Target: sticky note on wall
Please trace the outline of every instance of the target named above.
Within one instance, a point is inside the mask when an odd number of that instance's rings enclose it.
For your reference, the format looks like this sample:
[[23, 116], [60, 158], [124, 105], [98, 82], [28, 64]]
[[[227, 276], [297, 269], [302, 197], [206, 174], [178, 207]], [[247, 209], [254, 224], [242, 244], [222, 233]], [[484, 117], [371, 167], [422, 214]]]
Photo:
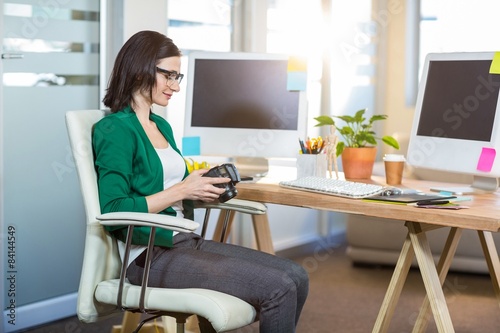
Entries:
[[491, 64], [489, 73], [492, 74], [500, 74], [500, 52], [495, 52], [494, 57]]
[[305, 91], [307, 84], [307, 63], [305, 59], [298, 57], [293, 57], [293, 56], [289, 58], [287, 68], [287, 90], [292, 91]]
[[485, 172], [490, 172], [492, 169], [494, 161], [496, 156], [496, 152], [494, 148], [482, 148], [482, 149], [478, 162], [477, 166], [477, 170]]
[[288, 62], [287, 71], [290, 72], [306, 72], [307, 70], [307, 64], [306, 59], [298, 57], [292, 56], [288, 58]]
[[182, 140], [182, 154], [185, 156], [198, 156], [201, 154], [200, 143], [200, 137], [198, 136], [195, 136], [191, 137], [183, 137]]

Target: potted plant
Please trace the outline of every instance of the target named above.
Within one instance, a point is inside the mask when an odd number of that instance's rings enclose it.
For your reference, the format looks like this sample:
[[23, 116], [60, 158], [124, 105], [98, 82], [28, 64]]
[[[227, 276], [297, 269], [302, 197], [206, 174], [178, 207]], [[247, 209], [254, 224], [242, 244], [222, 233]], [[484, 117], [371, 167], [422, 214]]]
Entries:
[[[318, 123], [314, 126], [332, 126], [333, 131], [337, 131], [344, 140], [336, 143], [336, 157], [341, 156], [342, 160], [343, 170], [346, 178], [357, 179], [367, 179], [371, 177], [373, 166], [376, 156], [376, 151], [377, 140], [381, 140], [384, 143], [396, 149], [399, 149], [399, 143], [394, 137], [390, 136], [377, 137], [373, 129], [374, 122], [386, 119], [388, 115], [374, 115], [367, 119], [365, 116], [366, 109], [361, 109], [356, 112], [354, 116], [347, 115], [339, 116], [328, 116], [324, 115], [314, 118]], [[344, 121], [345, 125], [342, 127], [338, 127], [335, 122], [334, 118]]]

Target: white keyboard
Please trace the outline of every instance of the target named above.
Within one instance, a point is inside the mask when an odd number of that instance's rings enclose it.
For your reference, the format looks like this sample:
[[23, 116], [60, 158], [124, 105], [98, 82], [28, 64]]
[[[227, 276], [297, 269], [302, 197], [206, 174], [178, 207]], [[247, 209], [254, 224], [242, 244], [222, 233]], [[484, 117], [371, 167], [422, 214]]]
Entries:
[[387, 188], [381, 185], [372, 184], [343, 180], [319, 177], [306, 177], [288, 181], [282, 181], [278, 184], [283, 187], [314, 192], [349, 198], [365, 198], [382, 193]]

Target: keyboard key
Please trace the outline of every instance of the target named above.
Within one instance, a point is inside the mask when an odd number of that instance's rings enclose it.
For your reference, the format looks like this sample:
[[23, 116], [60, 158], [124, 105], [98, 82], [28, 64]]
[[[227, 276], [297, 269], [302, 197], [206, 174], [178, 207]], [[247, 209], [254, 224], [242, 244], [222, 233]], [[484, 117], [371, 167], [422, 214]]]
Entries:
[[358, 182], [311, 176], [289, 181], [280, 181], [279, 186], [301, 190], [302, 190], [349, 198], [365, 198], [380, 194], [385, 190], [385, 186], [373, 184], [369, 184]]

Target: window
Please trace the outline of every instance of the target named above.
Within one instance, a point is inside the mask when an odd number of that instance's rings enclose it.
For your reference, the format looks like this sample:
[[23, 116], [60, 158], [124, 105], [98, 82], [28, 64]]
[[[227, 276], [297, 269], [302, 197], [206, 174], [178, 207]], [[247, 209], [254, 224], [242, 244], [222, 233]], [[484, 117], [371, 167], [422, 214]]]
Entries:
[[[315, 122], [312, 118], [322, 112], [329, 114], [340, 114], [353, 113], [362, 108], [368, 108], [371, 114], [374, 105], [375, 47], [373, 40], [375, 31], [371, 17], [371, 0], [367, 0], [352, 2], [332, 2], [332, 8], [323, 8], [324, 0], [308, 1], [306, 6], [302, 0], [268, 0], [268, 20], [267, 51], [271, 52], [297, 55], [307, 58], [308, 66], [309, 127], [311, 132]], [[322, 81], [322, 66], [325, 58], [330, 60], [330, 70], [329, 77]], [[332, 101], [322, 105], [322, 90], [327, 96], [323, 96], [323, 101]]]
[[[79, 36], [61, 33], [61, 31], [74, 31], [71, 29], [78, 29], [83, 30], [84, 27], [98, 27], [99, 19], [98, 4], [75, 5], [75, 8], [66, 8], [62, 6], [44, 6], [40, 4], [4, 3], [3, 8], [3, 13], [6, 24], [5, 33], [3, 37], [3, 52], [12, 57], [5, 67], [3, 77], [3, 85], [7, 87], [41, 87], [70, 85], [75, 86], [97, 86], [99, 82], [98, 73], [81, 73], [78, 65], [90, 62], [97, 67], [99, 44], [96, 40], [88, 41]], [[54, 67], [49, 64], [52, 60], [59, 65], [57, 73]], [[36, 60], [36, 66], [29, 66], [25, 63], [31, 60]], [[64, 68], [61, 64], [72, 64], [72, 69]], [[53, 32], [46, 27], [58, 26]], [[11, 59], [24, 59], [28, 61], [16, 61]]]
[[377, 53], [376, 34], [380, 23], [372, 20], [372, 0], [364, 0], [360, 1], [333, 1], [331, 22], [328, 32], [331, 56], [331, 100], [332, 114], [339, 115], [349, 114], [353, 115], [359, 109], [367, 108], [367, 117], [374, 113], [379, 113], [375, 109], [375, 90]]
[[409, 5], [407, 13], [407, 40], [406, 77], [405, 90], [407, 106], [414, 107], [418, 90], [418, 86], [425, 58], [428, 53], [493, 51], [500, 50], [500, 40], [494, 37], [497, 23], [496, 15], [500, 9], [500, 2], [493, 0], [479, 0], [475, 1], [461, 0], [420, 0], [420, 8], [416, 2]]
[[326, 38], [321, 5], [321, 1], [317, 0], [308, 2], [307, 6], [304, 6], [304, 2], [299, 0], [268, 0], [267, 21], [267, 52], [291, 55], [301, 57], [307, 61], [308, 73], [308, 84], [307, 88], [308, 104], [308, 134], [313, 135], [319, 129], [313, 129], [314, 123], [312, 119], [320, 114], [321, 104], [321, 85], [322, 59]]
[[496, 0], [478, 0], [474, 1], [462, 0], [421, 0], [420, 36], [419, 43], [419, 78], [421, 71], [421, 67], [427, 54], [433, 52], [461, 52], [494, 51], [500, 50], [500, 39], [497, 38], [495, 33], [498, 29], [498, 19], [497, 15], [500, 11], [500, 2]]
[[[323, 0], [311, 0], [305, 4], [303, 0], [267, 0], [267, 7], [252, 3], [223, 0], [208, 1], [200, 0], [169, 0], [168, 5], [168, 34], [181, 49], [184, 55], [188, 55], [191, 50], [220, 51], [232, 51], [232, 41], [244, 39], [245, 45], [260, 45], [265, 40], [265, 51], [302, 57], [308, 61], [308, 98], [309, 128], [311, 132], [317, 131], [313, 118], [321, 113], [334, 114], [352, 114], [359, 109], [368, 107], [368, 114], [376, 112], [375, 108], [376, 24], [372, 19], [372, 12], [371, 0], [365, 0], [353, 2], [333, 2], [333, 8], [325, 10]], [[184, 94], [180, 94], [171, 101], [167, 115], [168, 121], [183, 124]], [[325, 58], [330, 60], [330, 76], [322, 81], [323, 63]], [[238, 11], [243, 5], [244, 17], [232, 16], [236, 6]], [[267, 17], [267, 28], [261, 29], [260, 17]], [[251, 33], [239, 30], [248, 26], [253, 27]], [[187, 64], [187, 59], [183, 59], [183, 67]], [[231, 36], [241, 32], [243, 36]], [[249, 43], [248, 38], [256, 39]], [[240, 18], [245, 22], [236, 22]], [[267, 12], [255, 13], [256, 10]]]
[[191, 50], [218, 51], [230, 51], [231, 47], [231, 24], [232, 0], [216, 0], [212, 1], [200, 0], [168, 0], [168, 34], [183, 51], [186, 55]]
[[[222, 52], [231, 50], [231, 42], [232, 22], [231, 17], [233, 2], [232, 0], [215, 0], [211, 1], [201, 0], [169, 0], [167, 9], [168, 15], [168, 36], [172, 38], [183, 54], [181, 72], [186, 74], [188, 61], [187, 57], [191, 51], [197, 50]], [[167, 114], [167, 119], [171, 124], [177, 137], [182, 137], [182, 130], [184, 122], [185, 93], [186, 79], [181, 84], [181, 91], [169, 103]]]

